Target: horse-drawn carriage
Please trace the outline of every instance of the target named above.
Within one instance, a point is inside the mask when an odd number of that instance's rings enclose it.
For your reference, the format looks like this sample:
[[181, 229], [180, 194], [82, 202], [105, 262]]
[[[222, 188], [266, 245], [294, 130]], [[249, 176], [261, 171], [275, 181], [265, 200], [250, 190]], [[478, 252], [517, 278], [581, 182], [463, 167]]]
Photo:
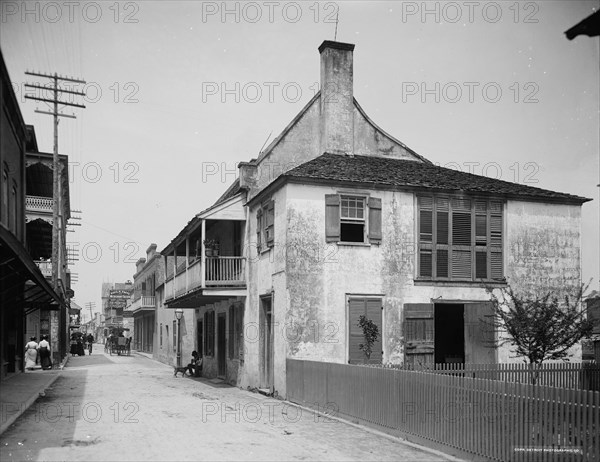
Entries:
[[111, 355], [115, 354], [120, 355], [125, 355], [129, 356], [131, 349], [131, 337], [124, 337], [124, 331], [129, 331], [129, 328], [118, 328], [111, 328], [111, 332], [109, 336], [106, 340], [105, 348], [105, 352], [107, 352]]

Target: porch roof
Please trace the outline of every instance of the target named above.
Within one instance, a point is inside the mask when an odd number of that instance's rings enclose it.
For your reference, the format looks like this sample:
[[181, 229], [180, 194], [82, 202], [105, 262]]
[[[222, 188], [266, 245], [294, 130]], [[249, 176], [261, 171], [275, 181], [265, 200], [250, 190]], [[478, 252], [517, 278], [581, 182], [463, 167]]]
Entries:
[[[14, 301], [17, 302], [22, 300], [28, 311], [33, 311], [43, 306], [47, 308], [50, 303], [50, 309], [58, 309], [59, 306], [66, 306], [65, 302], [62, 298], [52, 287], [49, 282], [42, 274], [39, 268], [33, 260], [21, 242], [10, 232], [2, 226], [0, 226], [0, 267], [5, 267], [11, 274], [15, 288], [19, 285], [24, 285], [24, 290], [19, 290], [11, 291], [14, 295]], [[7, 300], [5, 301], [11, 301], [10, 295]]]

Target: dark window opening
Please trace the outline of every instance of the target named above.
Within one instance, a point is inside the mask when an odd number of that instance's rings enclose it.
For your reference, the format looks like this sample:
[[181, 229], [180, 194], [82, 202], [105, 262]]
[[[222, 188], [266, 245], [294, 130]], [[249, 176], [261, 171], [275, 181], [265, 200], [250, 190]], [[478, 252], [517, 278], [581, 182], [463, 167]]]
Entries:
[[364, 233], [364, 224], [352, 223], [345, 223], [341, 222], [341, 242], [365, 242]]

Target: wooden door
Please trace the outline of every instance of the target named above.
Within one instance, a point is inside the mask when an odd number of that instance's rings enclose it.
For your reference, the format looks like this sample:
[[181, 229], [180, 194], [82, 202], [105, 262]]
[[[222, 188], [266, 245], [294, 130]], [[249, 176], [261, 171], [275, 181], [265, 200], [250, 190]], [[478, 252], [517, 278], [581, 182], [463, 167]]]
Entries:
[[405, 364], [418, 366], [419, 365], [433, 366], [434, 362], [434, 305], [430, 303], [404, 304], [404, 328], [405, 350]]
[[225, 313], [221, 313], [218, 315], [217, 336], [217, 343], [218, 377], [225, 377], [226, 375], [226, 317]]
[[492, 323], [492, 306], [490, 302], [482, 302], [478, 303], [465, 303], [465, 364], [491, 364], [496, 363], [495, 332]]

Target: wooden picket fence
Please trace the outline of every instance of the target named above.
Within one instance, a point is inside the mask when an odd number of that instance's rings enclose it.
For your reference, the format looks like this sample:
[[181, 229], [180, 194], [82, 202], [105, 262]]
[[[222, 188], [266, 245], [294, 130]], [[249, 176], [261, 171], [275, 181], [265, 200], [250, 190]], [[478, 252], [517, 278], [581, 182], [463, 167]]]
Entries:
[[331, 415], [374, 425], [393, 434], [413, 436], [470, 454], [477, 458], [504, 461], [600, 461], [600, 392], [467, 377], [458, 374], [433, 374], [429, 372], [380, 368], [287, 359], [287, 400], [317, 409]]
[[376, 367], [389, 367], [397, 369], [430, 372], [440, 374], [460, 375], [465, 377], [487, 379], [519, 383], [533, 384], [556, 387], [600, 391], [600, 364], [594, 362], [590, 363], [545, 363], [535, 366], [530, 364], [520, 363], [496, 364], [478, 364], [472, 365], [461, 363], [446, 363], [429, 365], [391, 365], [387, 366], [377, 365], [369, 365]]

